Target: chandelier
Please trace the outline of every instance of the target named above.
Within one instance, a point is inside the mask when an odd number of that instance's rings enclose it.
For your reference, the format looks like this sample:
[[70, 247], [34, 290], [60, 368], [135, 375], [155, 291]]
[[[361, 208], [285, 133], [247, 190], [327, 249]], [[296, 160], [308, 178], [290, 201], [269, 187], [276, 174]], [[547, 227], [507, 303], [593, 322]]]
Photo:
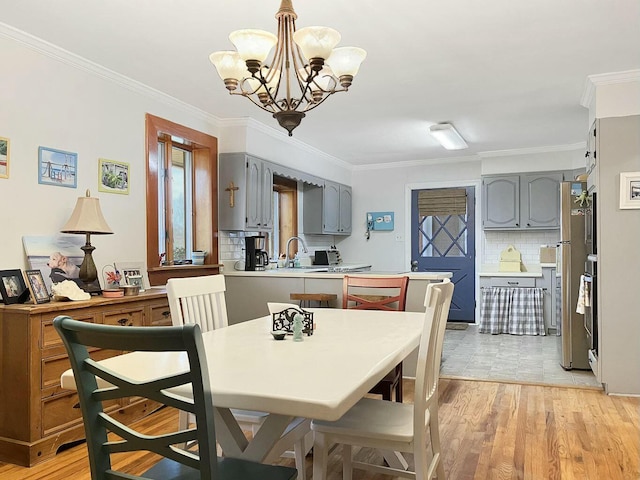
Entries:
[[[231, 95], [240, 95], [247, 98], [260, 108], [271, 113], [281, 126], [287, 130], [290, 137], [308, 111], [323, 103], [333, 93], [347, 91], [367, 54], [363, 49], [355, 47], [335, 48], [341, 38], [340, 33], [329, 27], [310, 26], [296, 30], [295, 22], [297, 17], [290, 0], [282, 0], [279, 10], [275, 16], [278, 22], [277, 36], [263, 30], [245, 29], [232, 32], [229, 36], [237, 51], [219, 51], [211, 54], [210, 59]], [[274, 54], [266, 60], [275, 44]]]

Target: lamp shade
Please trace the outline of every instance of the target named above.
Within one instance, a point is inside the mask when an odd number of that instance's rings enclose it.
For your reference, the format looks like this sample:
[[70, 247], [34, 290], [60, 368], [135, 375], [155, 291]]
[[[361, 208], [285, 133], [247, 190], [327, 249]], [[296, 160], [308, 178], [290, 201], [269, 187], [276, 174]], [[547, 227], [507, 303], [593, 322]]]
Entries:
[[245, 29], [232, 32], [229, 37], [236, 48], [239, 55], [243, 60], [256, 60], [260, 62], [264, 61], [273, 47], [277, 42], [278, 38], [269, 32], [252, 29]]
[[99, 199], [94, 197], [90, 197], [90, 193], [87, 189], [85, 197], [79, 197], [71, 216], [65, 225], [61, 228], [61, 233], [86, 234], [112, 234], [112, 231], [106, 222], [100, 208]]
[[293, 33], [293, 39], [300, 48], [304, 57], [308, 60], [312, 58], [321, 58], [325, 60], [329, 57], [335, 46], [339, 43], [341, 36], [337, 31], [331, 28], [327, 27], [312, 26], [299, 29]]
[[245, 62], [240, 57], [237, 52], [231, 51], [219, 51], [211, 54], [209, 58], [216, 68], [220, 77], [224, 80], [229, 79], [233, 79], [240, 80], [249, 75]]
[[349, 75], [354, 76], [358, 73], [360, 65], [366, 57], [366, 51], [357, 47], [340, 47], [333, 50], [326, 62], [330, 67], [335, 75], [338, 77], [345, 75]]

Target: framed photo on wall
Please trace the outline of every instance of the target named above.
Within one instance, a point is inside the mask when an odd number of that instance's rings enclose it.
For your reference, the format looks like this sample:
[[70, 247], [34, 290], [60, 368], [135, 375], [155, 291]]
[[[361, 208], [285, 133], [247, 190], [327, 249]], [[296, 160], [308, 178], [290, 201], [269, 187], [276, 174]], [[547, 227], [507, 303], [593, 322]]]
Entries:
[[122, 194], [129, 195], [129, 183], [130, 167], [128, 163], [121, 162], [100, 158], [98, 171], [99, 179], [98, 178], [99, 191], [110, 193]]
[[12, 270], [4, 270], [0, 271], [0, 293], [5, 304], [24, 303], [29, 297], [30, 293], [25, 283], [24, 278], [20, 269], [14, 269]]
[[39, 146], [39, 151], [38, 162], [38, 183], [40, 184], [60, 186], [72, 188], [76, 188], [77, 184], [77, 153], [68, 152], [51, 148]]
[[640, 172], [620, 172], [620, 209], [640, 209]]
[[0, 178], [9, 178], [10, 151], [10, 141], [8, 138], [0, 137]]
[[38, 304], [45, 303], [50, 301], [50, 296], [45, 283], [41, 270], [26, 270], [25, 274], [29, 290], [34, 303]]

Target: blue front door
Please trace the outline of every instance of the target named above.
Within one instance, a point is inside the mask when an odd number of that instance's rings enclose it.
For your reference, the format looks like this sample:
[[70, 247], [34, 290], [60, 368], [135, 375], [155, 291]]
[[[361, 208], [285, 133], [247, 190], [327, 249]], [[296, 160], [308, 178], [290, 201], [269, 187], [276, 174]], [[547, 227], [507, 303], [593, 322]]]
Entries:
[[428, 271], [432, 272], [447, 271], [453, 272], [452, 281], [455, 286], [449, 317], [450, 320], [473, 323], [475, 319], [475, 186], [445, 189], [413, 190], [411, 212], [411, 263], [417, 262], [418, 271]]

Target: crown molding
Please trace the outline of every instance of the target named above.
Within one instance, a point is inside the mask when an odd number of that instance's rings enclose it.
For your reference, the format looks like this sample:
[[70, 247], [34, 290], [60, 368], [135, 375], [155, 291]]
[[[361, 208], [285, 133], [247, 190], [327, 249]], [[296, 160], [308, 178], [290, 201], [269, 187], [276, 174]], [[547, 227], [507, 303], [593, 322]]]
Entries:
[[408, 168], [442, 164], [445, 163], [449, 164], [480, 161], [479, 155], [474, 154], [474, 155], [430, 159], [412, 160], [397, 162], [391, 162], [371, 164], [362, 164], [353, 166], [353, 171], [364, 171], [388, 169]]
[[586, 145], [586, 141], [572, 144], [526, 148], [520, 149], [502, 150], [479, 152], [478, 154], [482, 159], [487, 158], [511, 156], [533, 154], [547, 153], [580, 150], [584, 149]]
[[626, 71], [591, 75], [587, 77], [580, 102], [582, 106], [589, 108], [595, 96], [596, 88], [602, 85], [607, 85], [636, 82], [640, 82], [640, 70], [630, 70]]
[[477, 154], [466, 156], [429, 159], [416, 160], [408, 161], [358, 165], [353, 167], [353, 171], [374, 170], [396, 168], [403, 168], [441, 164], [445, 163], [449, 164], [478, 161], [489, 158], [534, 154], [558, 152], [580, 150], [584, 150], [586, 146], [586, 141], [573, 144], [516, 149], [478, 152]]
[[118, 73], [105, 67], [48, 42], [4, 23], [0, 22], [0, 35], [15, 41], [30, 49], [50, 58], [109, 81], [127, 89], [188, 113], [215, 126], [219, 126], [220, 122], [219, 118], [205, 111], [142, 83]]

